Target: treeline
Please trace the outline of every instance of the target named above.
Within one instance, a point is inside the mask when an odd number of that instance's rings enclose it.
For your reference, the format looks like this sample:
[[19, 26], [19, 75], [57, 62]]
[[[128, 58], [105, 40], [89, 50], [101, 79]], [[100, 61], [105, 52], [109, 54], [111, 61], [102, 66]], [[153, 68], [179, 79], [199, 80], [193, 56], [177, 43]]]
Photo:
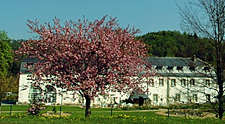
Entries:
[[2, 31], [0, 31], [0, 99], [1, 99], [4, 92], [18, 92], [19, 72], [20, 66], [20, 62], [15, 60], [15, 56], [14, 51], [19, 48], [20, 43], [17, 41], [13, 40], [9, 38], [6, 32]]
[[204, 38], [199, 37], [195, 34], [179, 33], [181, 32], [175, 31], [162, 31], [158, 32], [154, 32], [145, 34], [141, 36], [135, 37], [140, 40], [141, 40], [148, 45], [148, 53], [150, 56], [154, 56], [165, 57], [165, 56], [172, 57], [191, 57], [195, 55], [197, 57], [212, 64], [215, 62], [215, 49], [213, 45], [211, 40]]

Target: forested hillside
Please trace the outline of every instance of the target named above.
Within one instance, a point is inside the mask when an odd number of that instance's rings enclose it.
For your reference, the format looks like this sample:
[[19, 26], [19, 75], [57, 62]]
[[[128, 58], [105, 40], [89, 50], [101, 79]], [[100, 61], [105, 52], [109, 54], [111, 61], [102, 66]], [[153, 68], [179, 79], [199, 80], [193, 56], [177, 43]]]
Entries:
[[172, 57], [191, 57], [194, 55], [199, 58], [205, 61], [212, 63], [215, 61], [215, 49], [213, 48], [213, 44], [211, 43], [209, 39], [199, 37], [195, 34], [192, 35], [184, 33], [183, 34], [179, 32], [175, 31], [159, 31], [161, 32], [156, 32], [148, 33], [144, 35], [140, 36], [137, 37], [137, 39], [141, 40], [145, 43], [148, 44], [148, 48], [149, 48], [148, 52], [150, 56], [156, 56], [163, 57], [167, 56]]

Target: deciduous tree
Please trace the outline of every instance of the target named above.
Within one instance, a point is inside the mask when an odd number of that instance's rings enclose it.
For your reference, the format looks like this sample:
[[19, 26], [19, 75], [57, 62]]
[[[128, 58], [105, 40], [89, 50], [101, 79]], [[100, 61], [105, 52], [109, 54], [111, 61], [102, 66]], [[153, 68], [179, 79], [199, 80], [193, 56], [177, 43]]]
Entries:
[[9, 72], [10, 67], [10, 63], [11, 64], [13, 60], [13, 56], [12, 49], [10, 46], [10, 40], [7, 35], [4, 31], [0, 31], [0, 78], [4, 76], [7, 76]]
[[0, 107], [1, 105], [1, 101], [3, 96], [3, 92], [5, 91], [7, 87], [4, 86], [6, 86], [8, 82], [6, 81], [7, 77], [9, 74], [10, 66], [13, 60], [13, 55], [12, 50], [10, 46], [10, 41], [9, 37], [8, 37], [6, 32], [2, 31], [0, 31]]
[[37, 21], [28, 21], [28, 25], [31, 30], [39, 36], [39, 39], [26, 41], [22, 43], [22, 47], [16, 52], [20, 55], [25, 55], [31, 58], [38, 58], [38, 62], [34, 66], [33, 74], [34, 74], [36, 83], [39, 84], [42, 79], [50, 79], [49, 82], [55, 85], [68, 90], [78, 91], [86, 100], [86, 106], [85, 117], [90, 116], [90, 106], [92, 98], [101, 94], [105, 94], [111, 90], [113, 91], [126, 92], [136, 87], [141, 87], [141, 82], [134, 80], [137, 77], [143, 77], [148, 75], [150, 65], [146, 64], [144, 60], [146, 53], [145, 45], [141, 42], [136, 40], [134, 35], [138, 31], [130, 28], [123, 29], [119, 27], [115, 18], [111, 18], [103, 17], [102, 19], [91, 22], [85, 19], [79, 20], [75, 23], [71, 21], [65, 23], [65, 25], [60, 24], [59, 19], [54, 19], [53, 24], [48, 23], [41, 26]]

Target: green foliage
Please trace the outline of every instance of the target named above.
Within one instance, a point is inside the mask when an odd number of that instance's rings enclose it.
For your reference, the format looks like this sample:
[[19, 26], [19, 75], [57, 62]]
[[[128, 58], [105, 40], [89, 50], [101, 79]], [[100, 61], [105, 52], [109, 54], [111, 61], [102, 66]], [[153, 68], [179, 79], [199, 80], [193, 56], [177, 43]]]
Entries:
[[0, 31], [0, 77], [7, 76], [9, 72], [11, 63], [13, 62], [13, 56], [12, 49], [10, 45], [9, 38], [8, 38], [6, 33], [2, 31]]
[[2, 98], [2, 100], [12, 100], [17, 101], [18, 97], [17, 95], [13, 94], [12, 95], [8, 95]]
[[10, 43], [10, 45], [14, 51], [19, 49], [21, 46], [21, 42], [25, 42], [26, 40], [21, 39], [19, 40], [12, 40]]
[[0, 78], [4, 76], [13, 75], [15, 76], [16, 75], [19, 73], [20, 65], [20, 61], [15, 61], [15, 58], [14, 51], [19, 49], [18, 48], [22, 45], [19, 43], [26, 41], [24, 40], [12, 40], [8, 37], [6, 32], [2, 31], [0, 31]]
[[75, 124], [73, 123], [80, 124], [98, 124], [122, 124], [120, 123], [127, 124], [140, 124], [144, 123], [159, 124], [208, 124], [220, 124], [224, 123], [224, 120], [220, 120], [212, 118], [192, 118], [186, 119], [183, 117], [171, 117], [167, 118], [166, 116], [158, 115], [153, 111], [114, 111], [112, 117], [109, 110], [106, 110], [99, 108], [100, 109], [92, 110], [92, 115], [90, 118], [86, 119], [83, 117], [83, 113], [84, 109], [81, 109], [83, 110], [78, 109], [72, 112], [64, 112], [69, 114], [69, 116], [65, 116], [63, 113], [60, 117], [59, 113], [55, 114], [50, 114], [47, 116], [43, 116], [45, 115], [41, 114], [38, 116], [31, 116], [21, 112], [17, 113], [12, 112], [12, 115], [6, 112], [0, 114], [0, 124], [6, 124], [4, 123], [10, 124], [19, 123], [40, 124], [38, 123], [45, 124]]
[[[12, 63], [11, 64], [10, 71], [9, 69], [10, 73], [10, 74], [14, 75], [14, 76], [18, 74], [20, 70], [21, 61], [19, 60], [21, 59], [17, 58], [16, 57], [13, 51], [13, 56], [14, 58], [14, 59]], [[11, 45], [12, 50], [15, 51], [18, 50], [21, 45], [21, 42], [25, 42], [27, 40], [21, 40], [23, 39], [19, 40], [12, 40], [10, 43], [10, 47]], [[16, 59], [20, 59], [18, 60]]]
[[6, 32], [2, 31], [0, 31], [0, 102], [2, 98], [3, 99], [4, 99], [3, 94], [3, 92], [17, 92], [18, 90], [18, 76], [15, 75], [19, 72], [19, 63], [14, 61], [14, 56], [13, 52], [11, 39], [8, 37]]
[[167, 56], [170, 57], [191, 57], [195, 54], [200, 59], [208, 61], [212, 63], [215, 59], [215, 50], [209, 39], [199, 37], [195, 34], [192, 35], [184, 33], [183, 34], [177, 31], [159, 31], [161, 32], [156, 32], [148, 33], [144, 35], [136, 37], [140, 40], [149, 45], [149, 47], [148, 51], [149, 55], [163, 57]]
[[0, 31], [0, 41], [5, 41], [9, 43], [10, 41], [10, 39], [5, 31]]
[[[20, 111], [20, 112], [23, 112], [24, 111], [25, 112], [30, 107], [28, 105], [14, 105], [12, 106], [12, 111]], [[5, 113], [6, 111], [10, 111], [10, 105], [3, 105], [1, 106], [1, 112], [4, 112]], [[5, 111], [5, 112], [4, 111]]]
[[9, 73], [11, 62], [12, 64], [13, 58], [12, 50], [9, 44], [9, 39], [7, 35], [4, 31], [0, 31], [0, 102], [1, 102], [3, 95], [2, 91], [7, 87], [3, 87], [7, 85], [7, 81], [6, 80]]
[[18, 85], [19, 79], [19, 75], [14, 76], [10, 75], [8, 76], [4, 76], [0, 78], [0, 92], [3, 92], [1, 93], [6, 92], [14, 92], [14, 93], [18, 92]]

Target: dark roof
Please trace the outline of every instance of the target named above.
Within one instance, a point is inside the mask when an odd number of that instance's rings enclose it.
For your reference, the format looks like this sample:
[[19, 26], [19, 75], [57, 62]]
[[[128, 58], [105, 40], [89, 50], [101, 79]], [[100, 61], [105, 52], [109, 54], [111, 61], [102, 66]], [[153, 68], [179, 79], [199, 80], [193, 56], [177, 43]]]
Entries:
[[176, 67], [189, 66], [193, 65], [196, 66], [202, 66], [207, 64], [201, 60], [197, 58], [190, 58], [174, 57], [150, 57], [148, 58], [147, 59], [147, 63], [148, 61], [151, 65], [156, 66], [178, 66]]
[[38, 59], [30, 58], [26, 58], [22, 60], [20, 68], [20, 73], [24, 73], [22, 74], [27, 73], [31, 73], [31, 69], [26, 68], [25, 65], [28, 63], [37, 63], [38, 61]]
[[139, 99], [141, 97], [145, 99], [148, 99], [148, 95], [144, 93], [141, 93], [136, 92], [132, 93], [129, 97], [131, 99]]
[[[203, 67], [210, 66], [207, 63], [195, 57], [191, 58], [174, 57], [150, 57], [146, 60], [153, 66], [160, 66], [177, 67], [181, 67], [185, 66], [194, 67], [198, 66]], [[155, 73], [159, 76], [172, 77], [213, 77], [216, 75], [214, 74], [208, 75], [194, 71], [190, 73], [186, 73], [181, 71], [182, 72], [177, 73], [171, 72], [172, 73], [164, 72], [159, 72]]]
[[194, 72], [196, 73], [184, 73], [180, 72], [182, 73], [157, 73], [158, 76], [173, 77], [209, 77], [210, 78], [215, 76], [215, 74], [207, 75], [208, 74], [198, 73]]
[[30, 63], [34, 63], [38, 62], [38, 59], [34, 58], [26, 58], [21, 61], [23, 62]]

